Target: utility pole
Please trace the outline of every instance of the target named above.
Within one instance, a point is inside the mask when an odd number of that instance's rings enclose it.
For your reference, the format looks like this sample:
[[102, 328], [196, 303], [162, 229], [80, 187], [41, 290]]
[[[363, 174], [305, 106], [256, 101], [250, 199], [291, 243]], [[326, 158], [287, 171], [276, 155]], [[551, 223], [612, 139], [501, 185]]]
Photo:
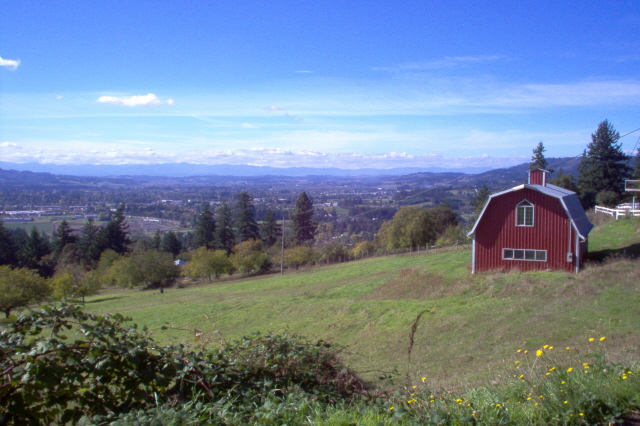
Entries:
[[283, 223], [281, 241], [281, 275], [283, 275], [284, 259], [284, 240], [285, 236], [286, 222], [285, 214], [283, 211]]

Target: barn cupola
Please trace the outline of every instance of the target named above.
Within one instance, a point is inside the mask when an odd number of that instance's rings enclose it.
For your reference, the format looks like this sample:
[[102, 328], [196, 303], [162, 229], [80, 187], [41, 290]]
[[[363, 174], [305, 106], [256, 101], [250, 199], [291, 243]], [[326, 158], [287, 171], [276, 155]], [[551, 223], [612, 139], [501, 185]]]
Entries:
[[528, 183], [531, 185], [537, 185], [546, 186], [547, 180], [547, 175], [549, 171], [542, 169], [535, 169], [529, 171], [529, 179]]

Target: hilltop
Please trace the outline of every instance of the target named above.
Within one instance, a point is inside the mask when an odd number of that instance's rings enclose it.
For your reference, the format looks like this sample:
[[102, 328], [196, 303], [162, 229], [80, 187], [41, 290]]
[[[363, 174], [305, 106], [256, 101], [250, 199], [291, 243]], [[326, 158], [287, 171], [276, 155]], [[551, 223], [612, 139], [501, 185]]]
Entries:
[[[592, 262], [579, 276], [557, 272], [469, 274], [470, 250], [466, 249], [375, 258], [277, 275], [194, 283], [158, 295], [148, 291], [109, 291], [87, 300], [87, 310], [98, 313], [117, 312], [132, 316], [134, 321], [154, 329], [170, 327], [153, 335], [162, 342], [194, 344], [193, 330], [205, 333], [201, 340], [234, 339], [255, 331], [276, 331], [285, 329], [314, 338], [321, 338], [344, 346], [343, 356], [347, 364], [372, 380], [382, 371], [397, 371], [413, 379], [427, 375], [434, 385], [449, 387], [499, 379], [510, 366], [517, 350], [535, 350], [546, 344], [562, 347], [582, 346], [593, 336], [606, 336], [608, 354], [617, 359], [638, 358], [640, 303], [638, 260], [623, 255], [637, 256], [639, 224], [637, 220], [621, 220], [600, 225], [593, 230], [590, 241], [591, 257], [605, 261]], [[410, 365], [408, 361], [409, 334], [414, 322], [416, 327]], [[424, 311], [423, 315], [416, 324], [416, 317]]]

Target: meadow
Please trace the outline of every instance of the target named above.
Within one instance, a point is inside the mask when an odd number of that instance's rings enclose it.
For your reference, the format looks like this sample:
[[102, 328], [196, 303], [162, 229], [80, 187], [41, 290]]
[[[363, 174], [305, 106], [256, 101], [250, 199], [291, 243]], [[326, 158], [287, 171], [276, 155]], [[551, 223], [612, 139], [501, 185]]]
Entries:
[[[580, 348], [586, 353], [592, 349], [589, 340], [607, 336], [601, 347], [611, 361], [638, 360], [640, 305], [640, 267], [633, 255], [639, 240], [637, 220], [624, 219], [599, 225], [592, 232], [589, 244], [593, 261], [578, 275], [555, 272], [470, 274], [470, 249], [461, 249], [438, 253], [421, 253], [374, 258], [358, 261], [257, 277], [227, 277], [215, 281], [185, 282], [184, 288], [172, 288], [161, 294], [153, 290], [107, 290], [87, 300], [86, 311], [100, 314], [119, 312], [152, 329], [154, 339], [167, 344], [182, 343], [193, 346], [216, 345], [219, 341], [238, 339], [252, 332], [277, 332], [285, 329], [314, 339], [322, 339], [340, 346], [343, 362], [367, 380], [375, 381], [382, 375], [391, 376], [397, 385], [420, 383], [425, 376], [431, 389], [460, 390], [489, 381], [495, 385], [509, 380], [518, 351], [535, 351], [545, 346]], [[409, 356], [410, 338], [413, 342]]]

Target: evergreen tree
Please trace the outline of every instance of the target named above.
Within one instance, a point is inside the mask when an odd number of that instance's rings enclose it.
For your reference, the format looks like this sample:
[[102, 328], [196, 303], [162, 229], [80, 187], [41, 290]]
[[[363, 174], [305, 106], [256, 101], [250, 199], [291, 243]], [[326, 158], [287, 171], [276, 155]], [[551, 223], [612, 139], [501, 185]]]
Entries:
[[253, 204], [253, 200], [248, 193], [245, 191], [237, 194], [238, 201], [236, 205], [236, 209], [235, 224], [238, 236], [240, 242], [246, 241], [251, 239], [256, 240], [260, 239], [259, 227], [255, 218], [255, 208]]
[[202, 212], [198, 218], [194, 230], [194, 244], [196, 249], [203, 246], [209, 249], [215, 248], [215, 238], [216, 222], [210, 209], [209, 204], [206, 204]]
[[270, 208], [266, 213], [264, 219], [261, 224], [260, 229], [262, 240], [266, 248], [273, 246], [276, 242], [278, 238], [282, 235], [281, 227], [276, 220], [273, 212]]
[[63, 220], [54, 234], [55, 241], [54, 239], [53, 249], [55, 256], [59, 255], [67, 244], [75, 243], [77, 239], [73, 234], [72, 236], [72, 230], [69, 224], [66, 220]]
[[640, 147], [636, 152], [636, 154], [634, 162], [634, 168], [632, 173], [632, 177], [635, 181], [640, 179]]
[[22, 266], [32, 269], [38, 269], [40, 260], [46, 255], [51, 252], [49, 245], [45, 239], [34, 226], [29, 234], [25, 245], [22, 249], [19, 254]]
[[16, 257], [17, 248], [13, 240], [11, 233], [4, 227], [2, 219], [0, 219], [0, 265], [17, 265], [17, 255]]
[[294, 245], [303, 245], [307, 243], [313, 243], [317, 228], [317, 223], [313, 219], [314, 212], [312, 200], [307, 196], [306, 192], [301, 192], [298, 197], [293, 211], [291, 213], [291, 225], [293, 233], [293, 237]]
[[160, 230], [158, 229], [154, 235], [154, 236], [151, 243], [151, 248], [157, 251], [160, 250], [161, 244], [161, 239]]
[[529, 170], [541, 169], [551, 171], [553, 171], [548, 169], [548, 164], [544, 154], [546, 150], [542, 142], [539, 142], [535, 149], [533, 151], [533, 155], [531, 159], [532, 160], [529, 166]]
[[77, 243], [78, 247], [83, 254], [83, 257], [90, 263], [98, 261], [102, 252], [99, 246], [98, 239], [98, 233], [100, 229], [94, 222], [93, 218], [89, 218], [82, 229], [82, 234]]
[[232, 226], [232, 220], [231, 211], [227, 204], [223, 203], [221, 207], [218, 209], [217, 224], [215, 232], [216, 239], [216, 245], [218, 248], [226, 250], [227, 254], [230, 254], [235, 244], [235, 235]]
[[474, 213], [471, 221], [472, 225], [476, 221], [488, 199], [491, 194], [486, 184], [484, 184], [480, 189], [476, 191], [476, 195], [471, 202], [471, 206], [473, 207]]
[[128, 224], [126, 223], [124, 214], [125, 204], [121, 203], [111, 217], [111, 221], [109, 221], [107, 225], [98, 232], [98, 243], [102, 251], [107, 249], [111, 249], [120, 254], [123, 254], [129, 251], [129, 246], [131, 242], [128, 235]]
[[596, 131], [592, 136], [592, 142], [588, 144], [578, 168], [579, 173], [578, 186], [582, 203], [585, 208], [589, 208], [595, 205], [596, 197], [600, 192], [611, 191], [619, 196], [624, 191], [624, 180], [628, 177], [631, 170], [627, 165], [629, 158], [621, 149], [621, 144], [617, 142], [619, 138], [619, 134], [607, 120], [600, 123]]
[[174, 232], [169, 231], [164, 234], [162, 239], [161, 246], [161, 250], [169, 253], [173, 254], [174, 258], [181, 252], [182, 248], [182, 244], [176, 236]]

